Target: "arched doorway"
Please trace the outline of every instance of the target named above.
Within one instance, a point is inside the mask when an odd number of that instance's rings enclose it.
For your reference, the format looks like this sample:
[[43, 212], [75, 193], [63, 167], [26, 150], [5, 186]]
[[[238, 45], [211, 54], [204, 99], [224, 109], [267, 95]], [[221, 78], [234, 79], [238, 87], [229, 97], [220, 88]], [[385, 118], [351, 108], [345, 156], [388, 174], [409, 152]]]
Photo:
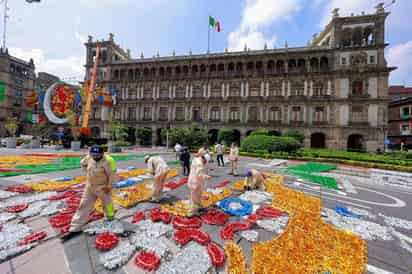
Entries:
[[321, 149], [325, 148], [325, 134], [321, 133], [315, 133], [311, 135], [311, 148], [321, 148]]
[[246, 132], [246, 136], [248, 136], [255, 130], [249, 130]]
[[348, 137], [347, 146], [347, 150], [350, 151], [364, 151], [364, 144], [363, 146], [364, 139], [362, 135], [358, 134], [353, 134]]
[[[233, 142], [237, 144], [238, 145], [240, 145], [241, 138], [241, 134], [239, 130], [234, 129], [233, 132]], [[226, 144], [229, 146], [232, 144]]]
[[272, 131], [268, 131], [268, 135], [271, 136], [281, 136], [281, 133], [279, 131], [273, 130]]
[[155, 145], [158, 146], [160, 146], [165, 145], [166, 141], [167, 140], [163, 140], [161, 132], [163, 130], [160, 128], [159, 127], [156, 131], [156, 141]]
[[92, 137], [97, 138], [101, 137], [100, 136], [100, 128], [96, 126], [97, 127], [92, 127], [91, 130]]
[[210, 129], [208, 132], [208, 138], [209, 144], [215, 144], [218, 140], [218, 134], [219, 130], [217, 129]]

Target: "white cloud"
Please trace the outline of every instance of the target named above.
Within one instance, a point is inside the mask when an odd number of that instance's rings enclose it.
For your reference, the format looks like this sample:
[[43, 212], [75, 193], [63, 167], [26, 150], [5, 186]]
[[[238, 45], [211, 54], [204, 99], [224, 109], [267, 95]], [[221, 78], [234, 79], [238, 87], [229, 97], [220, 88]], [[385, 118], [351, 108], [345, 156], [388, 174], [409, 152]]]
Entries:
[[62, 78], [73, 77], [79, 77], [79, 81], [82, 77], [80, 77], [84, 74], [84, 70], [83, 65], [85, 58], [77, 56], [70, 56], [61, 58], [57, 58], [49, 59], [46, 55], [42, 49], [27, 49], [10, 47], [9, 50], [10, 54], [18, 58], [28, 61], [32, 58], [34, 62], [36, 68], [36, 72], [47, 72], [58, 76]]
[[412, 84], [411, 80], [410, 75], [412, 75], [412, 39], [410, 41], [393, 46], [388, 49], [387, 59], [389, 66], [394, 66], [399, 67], [394, 71], [390, 75], [390, 80], [391, 84], [403, 84], [404, 82], [409, 80], [409, 83], [405, 83], [407, 86]]
[[267, 43], [268, 47], [273, 47], [277, 38], [274, 35], [270, 37], [266, 37], [262, 30], [262, 28], [269, 26], [277, 22], [290, 19], [292, 14], [298, 11], [300, 7], [298, 0], [283, 0], [281, 4], [277, 1], [269, 0], [247, 0], [244, 9], [243, 9], [241, 21], [237, 28], [229, 34], [228, 39], [229, 48], [232, 50], [243, 50], [245, 43], [249, 48], [256, 49], [262, 49], [265, 43]]

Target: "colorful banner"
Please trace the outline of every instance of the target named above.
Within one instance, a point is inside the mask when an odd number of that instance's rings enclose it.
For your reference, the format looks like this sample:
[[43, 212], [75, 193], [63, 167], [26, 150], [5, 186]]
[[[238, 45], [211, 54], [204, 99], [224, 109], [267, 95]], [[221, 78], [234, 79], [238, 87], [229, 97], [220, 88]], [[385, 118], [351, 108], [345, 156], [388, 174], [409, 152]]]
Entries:
[[0, 102], [4, 101], [5, 97], [5, 85], [4, 83], [0, 83]]

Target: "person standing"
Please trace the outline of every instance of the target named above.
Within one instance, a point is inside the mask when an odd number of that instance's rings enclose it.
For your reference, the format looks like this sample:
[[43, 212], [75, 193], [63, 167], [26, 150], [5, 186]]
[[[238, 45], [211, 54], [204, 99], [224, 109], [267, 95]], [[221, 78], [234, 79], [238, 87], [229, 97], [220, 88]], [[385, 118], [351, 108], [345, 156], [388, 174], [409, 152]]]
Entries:
[[177, 142], [174, 148], [176, 153], [176, 160], [178, 160], [182, 151], [183, 147], [178, 143]]
[[262, 173], [255, 169], [251, 169], [246, 172], [245, 183], [245, 189], [247, 190], [258, 189], [258, 188], [263, 191], [265, 190], [264, 184], [263, 184], [265, 177]]
[[231, 161], [232, 173], [230, 173], [234, 176], [237, 176], [238, 172], [237, 174], [238, 163], [239, 153], [237, 145], [234, 143], [232, 143], [229, 156], [229, 160]]
[[189, 215], [192, 216], [198, 213], [198, 212], [202, 207], [201, 203], [201, 199], [205, 181], [210, 179], [212, 176], [207, 175], [206, 166], [209, 160], [210, 160], [208, 155], [202, 156], [198, 155], [193, 159], [188, 180], [188, 186], [191, 191], [191, 195], [190, 198], [191, 202], [190, 207], [190, 211]]
[[190, 173], [190, 156], [191, 158], [189, 151], [187, 147], [186, 146], [183, 150], [182, 154], [180, 155], [180, 159], [183, 169], [183, 174], [184, 176], [188, 176]]
[[217, 156], [216, 156], [218, 164], [218, 166], [220, 166], [224, 167], [224, 162], [223, 157], [225, 149], [224, 150], [224, 145], [220, 142], [218, 143], [217, 144], [215, 148], [215, 152]]
[[169, 169], [169, 168], [166, 162], [159, 156], [153, 156], [147, 155], [144, 157], [144, 161], [147, 165], [150, 173], [154, 176], [153, 185], [152, 199], [150, 199], [154, 202], [159, 202], [162, 197], [163, 190], [163, 186], [165, 182]]
[[115, 183], [117, 177], [116, 172], [116, 167], [113, 159], [109, 160], [104, 155], [104, 149], [100, 146], [95, 145], [90, 148], [89, 155], [82, 159], [80, 163], [83, 171], [85, 172], [87, 176], [86, 187], [81, 200], [79, 208], [75, 214], [70, 225], [69, 231], [65, 234], [61, 236], [63, 240], [67, 240], [76, 234], [81, 232], [82, 227], [88, 222], [89, 213], [93, 208], [98, 197], [103, 203], [106, 218], [111, 221], [114, 217], [114, 213], [112, 199], [112, 184]]

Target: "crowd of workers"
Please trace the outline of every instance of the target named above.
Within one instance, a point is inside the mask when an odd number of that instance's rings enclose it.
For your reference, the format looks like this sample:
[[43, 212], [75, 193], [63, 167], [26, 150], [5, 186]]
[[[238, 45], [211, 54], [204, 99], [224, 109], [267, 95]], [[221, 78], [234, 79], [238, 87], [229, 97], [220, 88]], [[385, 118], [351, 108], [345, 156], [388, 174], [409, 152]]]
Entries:
[[[62, 236], [62, 240], [67, 240], [80, 232], [88, 220], [89, 212], [92, 210], [97, 199], [102, 201], [104, 208], [106, 219], [110, 221], [114, 218], [114, 213], [112, 199], [112, 185], [118, 180], [116, 163], [109, 155], [105, 155], [102, 147], [96, 145], [91, 147], [87, 156], [81, 160], [81, 167], [87, 177], [86, 187], [82, 197], [78, 211], [74, 215], [68, 232]], [[221, 143], [217, 143], [214, 148], [214, 152], [210, 152], [207, 145], [202, 146], [197, 153], [193, 153], [193, 158], [190, 153], [189, 149], [178, 144], [175, 145], [176, 158], [180, 160], [184, 177], [188, 175], [188, 181], [187, 185], [191, 192], [190, 199], [190, 216], [197, 215], [202, 209], [201, 200], [206, 181], [212, 178], [208, 173], [208, 164], [212, 162], [215, 154], [217, 163], [220, 168], [225, 166], [224, 158], [225, 152], [225, 146]], [[160, 156], [148, 155], [144, 157], [144, 161], [153, 177], [153, 189], [151, 202], [156, 203], [162, 203], [163, 189], [169, 170], [168, 163]], [[245, 188], [249, 190], [263, 187], [264, 175], [255, 169], [251, 169], [246, 172], [245, 181]], [[231, 164], [231, 175], [238, 176], [239, 149], [234, 142], [231, 146], [228, 157]]]

